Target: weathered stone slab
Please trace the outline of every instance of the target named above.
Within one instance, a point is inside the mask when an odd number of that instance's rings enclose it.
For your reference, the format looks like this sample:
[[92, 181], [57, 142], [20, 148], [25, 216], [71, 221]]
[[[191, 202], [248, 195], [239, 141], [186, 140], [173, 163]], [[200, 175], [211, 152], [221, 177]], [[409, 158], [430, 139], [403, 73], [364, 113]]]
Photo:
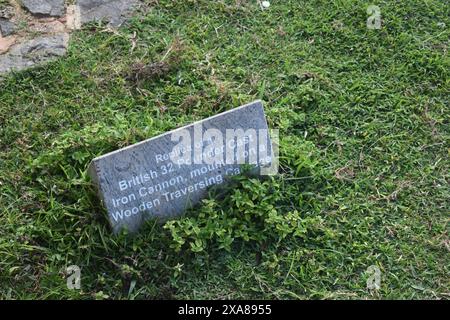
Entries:
[[241, 173], [243, 163], [253, 164], [257, 173], [262, 175], [264, 169], [272, 164], [272, 146], [262, 104], [259, 100], [247, 105], [234, 109], [119, 150], [94, 159], [89, 167], [89, 173], [98, 191], [100, 199], [106, 208], [113, 231], [117, 232], [125, 227], [132, 232], [136, 232], [145, 220], [152, 218], [164, 220], [183, 214], [188, 207], [197, 203], [206, 196], [209, 188], [224, 183], [227, 177]]
[[10, 35], [14, 33], [15, 29], [15, 24], [10, 21], [6, 19], [0, 18], [0, 36], [5, 37]]
[[78, 0], [76, 5], [77, 5], [79, 9], [80, 19], [81, 24], [94, 21], [107, 21], [111, 25], [116, 27], [122, 24], [131, 14], [140, 1], [136, 0]]
[[34, 15], [55, 16], [60, 16], [64, 15], [65, 11], [65, 7], [64, 0], [21, 0], [22, 4], [28, 11]]
[[39, 37], [13, 46], [6, 54], [0, 55], [0, 74], [9, 72], [13, 70], [19, 71], [32, 66], [36, 64], [46, 62], [52, 60], [65, 54], [68, 44], [69, 35], [65, 33], [46, 37]]

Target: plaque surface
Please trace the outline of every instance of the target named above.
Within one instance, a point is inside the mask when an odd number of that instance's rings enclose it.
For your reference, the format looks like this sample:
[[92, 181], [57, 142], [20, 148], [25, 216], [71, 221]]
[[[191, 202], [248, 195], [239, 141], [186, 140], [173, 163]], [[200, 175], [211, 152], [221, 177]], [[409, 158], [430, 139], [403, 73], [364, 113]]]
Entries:
[[206, 196], [210, 187], [223, 184], [226, 177], [240, 174], [244, 163], [254, 165], [258, 174], [262, 173], [259, 169], [269, 166], [272, 160], [272, 148], [262, 103], [257, 101], [174, 130], [155, 137], [93, 159], [90, 165], [89, 173], [98, 191], [99, 196], [108, 213], [113, 232], [117, 232], [125, 226], [130, 232], [136, 232], [146, 219], [153, 218], [167, 219], [184, 213], [186, 209], [197, 203]]

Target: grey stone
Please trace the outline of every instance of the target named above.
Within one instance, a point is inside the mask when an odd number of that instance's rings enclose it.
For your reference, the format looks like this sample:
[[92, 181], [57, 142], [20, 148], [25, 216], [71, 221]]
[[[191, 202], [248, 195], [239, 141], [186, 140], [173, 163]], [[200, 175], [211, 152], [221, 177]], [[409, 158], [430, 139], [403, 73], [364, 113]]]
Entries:
[[14, 33], [15, 29], [15, 24], [10, 21], [6, 19], [0, 18], [0, 35], [4, 37], [8, 36]]
[[129, 18], [131, 14], [138, 4], [140, 2], [137, 0], [78, 0], [77, 2], [80, 12], [80, 19], [82, 24], [94, 21], [107, 21], [111, 25], [116, 27], [120, 25]]
[[67, 48], [69, 36], [65, 33], [56, 35], [44, 37], [39, 37], [19, 44], [12, 47], [6, 54], [0, 55], [0, 74], [9, 72], [13, 70], [18, 71], [52, 60], [65, 54]]
[[[272, 146], [261, 100], [231, 110], [161, 135], [93, 159], [89, 168], [89, 174], [98, 192], [99, 197], [107, 211], [112, 229], [116, 233], [124, 227], [135, 233], [147, 219], [155, 218], [161, 222], [182, 214], [188, 208], [196, 204], [206, 196], [210, 187], [220, 185], [226, 182], [226, 177], [242, 173], [242, 162], [230, 161], [229, 154], [233, 154], [235, 158], [240, 156], [247, 163], [254, 164], [253, 173], [261, 175], [263, 169], [272, 164]], [[222, 133], [223, 140], [211, 138], [211, 134]], [[226, 130], [243, 130], [235, 136]], [[219, 157], [213, 162], [211, 156]], [[203, 155], [205, 159], [198, 158], [198, 155]], [[256, 155], [253, 160], [250, 155]]]
[[31, 13], [35, 15], [54, 16], [60, 16], [64, 15], [65, 11], [65, 7], [64, 0], [21, 0], [23, 6]]

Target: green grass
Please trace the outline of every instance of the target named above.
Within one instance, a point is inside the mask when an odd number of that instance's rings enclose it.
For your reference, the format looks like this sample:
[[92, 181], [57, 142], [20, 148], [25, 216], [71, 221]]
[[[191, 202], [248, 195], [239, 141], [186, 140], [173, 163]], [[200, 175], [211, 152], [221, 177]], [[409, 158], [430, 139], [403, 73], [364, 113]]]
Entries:
[[[136, 17], [117, 33], [101, 32], [101, 26], [91, 26], [73, 34], [68, 55], [44, 67], [8, 76], [0, 85], [0, 298], [114, 298], [123, 299], [194, 298], [367, 299], [448, 299], [450, 294], [449, 269], [449, 80], [449, 8], [443, 0], [379, 1], [383, 22], [382, 30], [366, 29], [367, 7], [372, 1], [327, 1], [273, 0], [269, 9], [262, 11], [255, 1], [160, 0], [147, 13]], [[279, 243], [269, 243], [263, 251], [254, 243], [235, 242], [230, 252], [211, 247], [201, 255], [170, 250], [171, 236], [162, 226], [149, 224], [135, 237], [111, 235], [104, 211], [99, 205], [85, 172], [91, 158], [259, 98], [263, 99], [270, 126], [280, 129], [281, 171], [276, 179], [282, 199], [277, 204], [278, 212], [298, 211], [304, 219], [316, 219], [318, 232], [303, 238], [287, 238]], [[182, 41], [179, 59], [165, 76], [134, 82], [127, 80], [131, 64], [160, 61], [175, 39]], [[82, 267], [81, 291], [67, 289], [65, 270], [72, 263]], [[380, 291], [366, 289], [367, 267], [377, 265], [382, 274]]]

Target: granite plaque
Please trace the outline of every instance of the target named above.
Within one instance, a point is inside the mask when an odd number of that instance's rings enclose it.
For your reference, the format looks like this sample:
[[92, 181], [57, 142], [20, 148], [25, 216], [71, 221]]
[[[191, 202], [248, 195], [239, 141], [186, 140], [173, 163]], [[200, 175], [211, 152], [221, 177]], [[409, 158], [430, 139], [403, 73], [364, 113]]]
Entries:
[[226, 177], [241, 174], [243, 164], [252, 165], [256, 174], [268, 174], [273, 164], [273, 150], [261, 101], [256, 101], [251, 103], [177, 129], [93, 159], [90, 165], [89, 173], [98, 191], [99, 197], [107, 210], [112, 229], [116, 233], [125, 227], [132, 232], [136, 232], [146, 219], [155, 218], [163, 221], [181, 214], [188, 208], [194, 205], [206, 196], [209, 188], [226, 182]]

